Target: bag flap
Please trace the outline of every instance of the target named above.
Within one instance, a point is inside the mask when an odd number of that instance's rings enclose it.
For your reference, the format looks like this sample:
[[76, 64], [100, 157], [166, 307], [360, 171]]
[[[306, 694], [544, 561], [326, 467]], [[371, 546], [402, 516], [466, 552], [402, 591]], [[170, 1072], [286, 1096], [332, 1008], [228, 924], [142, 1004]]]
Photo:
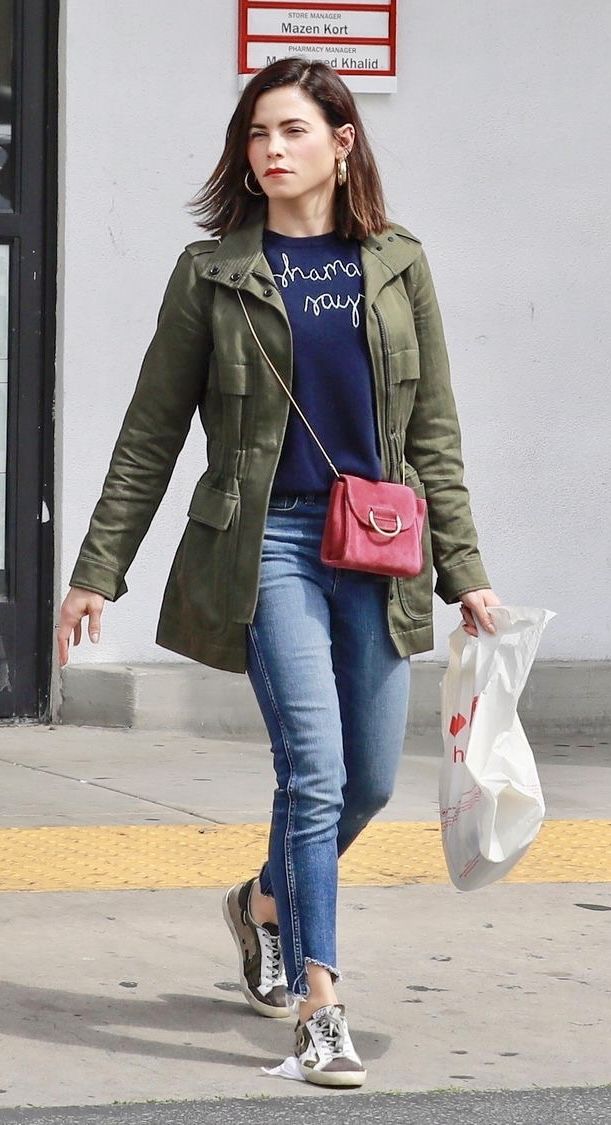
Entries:
[[414, 491], [409, 486], [390, 482], [374, 482], [345, 474], [342, 478], [345, 485], [347, 501], [355, 516], [362, 525], [371, 527], [370, 512], [372, 511], [376, 522], [383, 531], [392, 531], [396, 529], [398, 515], [402, 530], [410, 528], [416, 519], [417, 509], [417, 498]]

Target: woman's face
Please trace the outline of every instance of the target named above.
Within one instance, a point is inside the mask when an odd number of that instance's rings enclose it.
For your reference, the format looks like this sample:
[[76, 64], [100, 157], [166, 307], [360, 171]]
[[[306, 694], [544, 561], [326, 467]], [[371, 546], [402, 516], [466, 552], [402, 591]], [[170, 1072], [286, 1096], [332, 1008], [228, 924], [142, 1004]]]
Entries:
[[335, 132], [341, 137], [339, 142], [315, 101], [296, 86], [284, 86], [263, 93], [256, 101], [248, 136], [247, 156], [256, 179], [270, 200], [294, 200], [308, 193], [317, 193], [326, 188], [332, 193], [336, 180], [336, 159], [352, 146], [355, 128], [347, 123]]

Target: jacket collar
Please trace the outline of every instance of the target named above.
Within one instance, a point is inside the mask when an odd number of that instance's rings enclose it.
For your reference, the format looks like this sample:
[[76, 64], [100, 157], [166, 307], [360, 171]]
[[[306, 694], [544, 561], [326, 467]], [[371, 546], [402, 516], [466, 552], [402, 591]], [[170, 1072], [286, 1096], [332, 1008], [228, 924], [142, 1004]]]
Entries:
[[[251, 276], [256, 276], [274, 286], [274, 279], [263, 251], [263, 235], [265, 223], [265, 213], [260, 213], [256, 218], [227, 234], [213, 251], [202, 257], [203, 273], [206, 278], [233, 288], [251, 288]], [[382, 235], [370, 235], [362, 242], [366, 295], [372, 300], [386, 282], [404, 271], [420, 254], [421, 241], [399, 224], [392, 224]]]

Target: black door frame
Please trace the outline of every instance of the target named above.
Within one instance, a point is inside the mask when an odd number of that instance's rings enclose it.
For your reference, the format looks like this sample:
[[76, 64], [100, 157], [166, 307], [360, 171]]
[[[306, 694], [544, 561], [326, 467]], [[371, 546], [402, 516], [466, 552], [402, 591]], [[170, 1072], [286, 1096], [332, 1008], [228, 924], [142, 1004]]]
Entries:
[[0, 600], [0, 638], [3, 643], [9, 683], [0, 693], [0, 719], [48, 719], [54, 634], [53, 630], [54, 506], [53, 497], [56, 287], [57, 253], [57, 145], [59, 0], [13, 0], [14, 26], [13, 60], [15, 185], [14, 212], [0, 212], [0, 242], [10, 243], [9, 323], [9, 400], [8, 404], [6, 549], [8, 584], [7, 596]]

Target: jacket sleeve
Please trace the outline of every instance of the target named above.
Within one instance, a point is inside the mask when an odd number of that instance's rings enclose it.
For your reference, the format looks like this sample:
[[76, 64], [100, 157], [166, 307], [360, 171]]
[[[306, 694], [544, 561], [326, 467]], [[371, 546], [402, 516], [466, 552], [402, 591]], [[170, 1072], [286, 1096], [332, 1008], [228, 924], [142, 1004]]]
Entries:
[[463, 481], [464, 470], [461, 447], [461, 435], [450, 377], [449, 363], [441, 317], [426, 255], [423, 250], [406, 273], [406, 285], [412, 306], [420, 354], [420, 377], [413, 410], [406, 435], [406, 459], [417, 471], [426, 493], [434, 565], [437, 573], [435, 592], [448, 604], [458, 601], [462, 594], [475, 589], [489, 588], [490, 584], [478, 550], [478, 539], [472, 515], [468, 490]]
[[167, 488], [177, 458], [185, 442], [194, 412], [205, 391], [211, 339], [210, 297], [209, 283], [197, 273], [193, 257], [186, 249], [180, 255], [168, 282], [158, 316], [156, 330], [145, 354], [135, 389], [122, 423], [99, 498], [94, 509], [69, 584], [102, 593], [107, 600], [115, 601], [127, 591], [124, 576], [135, 556]]

